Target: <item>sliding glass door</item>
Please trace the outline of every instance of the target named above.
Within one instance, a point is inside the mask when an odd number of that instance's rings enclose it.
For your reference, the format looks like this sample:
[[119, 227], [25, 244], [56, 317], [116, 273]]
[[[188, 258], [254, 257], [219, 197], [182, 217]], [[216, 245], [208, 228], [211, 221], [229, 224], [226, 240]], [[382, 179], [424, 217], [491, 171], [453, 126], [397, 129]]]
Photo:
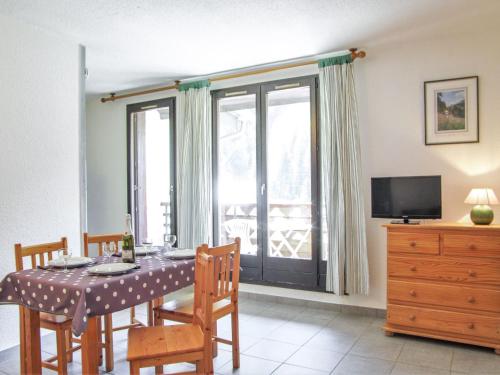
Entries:
[[129, 210], [133, 218], [136, 243], [140, 244], [144, 241], [153, 242], [154, 245], [164, 245], [164, 234], [175, 234], [175, 124], [175, 103], [173, 98], [128, 105], [127, 107], [128, 137], [128, 154]]
[[213, 92], [214, 150], [215, 236], [216, 243], [226, 243], [239, 236], [242, 241], [242, 279], [276, 283], [294, 284], [306, 287], [316, 287], [318, 283], [317, 176], [315, 78], [303, 78]]

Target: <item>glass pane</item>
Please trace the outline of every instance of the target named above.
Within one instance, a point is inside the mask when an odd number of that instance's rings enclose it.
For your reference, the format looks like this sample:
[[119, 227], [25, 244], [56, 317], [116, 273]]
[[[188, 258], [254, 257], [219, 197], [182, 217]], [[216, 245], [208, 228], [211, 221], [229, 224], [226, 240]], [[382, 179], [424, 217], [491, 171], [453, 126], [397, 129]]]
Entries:
[[136, 113], [136, 155], [137, 171], [136, 182], [137, 186], [135, 219], [137, 241], [138, 245], [148, 238], [155, 245], [164, 245], [164, 233], [170, 233], [170, 196], [170, 132], [169, 107], [158, 108]]
[[256, 94], [248, 95], [219, 99], [218, 104], [218, 188], [219, 244], [228, 243], [237, 237], [241, 237], [241, 254], [257, 255], [257, 210], [256, 177]]
[[311, 231], [312, 225], [311, 185], [311, 130], [310, 107], [310, 87], [306, 86], [270, 92], [267, 95], [267, 173], [268, 221], [268, 256], [301, 259], [312, 259]]

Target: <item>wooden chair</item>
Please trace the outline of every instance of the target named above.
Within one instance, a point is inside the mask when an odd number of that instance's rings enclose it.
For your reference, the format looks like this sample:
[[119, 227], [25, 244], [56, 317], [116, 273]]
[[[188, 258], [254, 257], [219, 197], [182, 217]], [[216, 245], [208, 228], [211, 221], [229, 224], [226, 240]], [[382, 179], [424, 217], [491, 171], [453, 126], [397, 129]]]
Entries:
[[194, 312], [191, 322], [187, 324], [168, 326], [155, 326], [130, 329], [128, 337], [128, 351], [127, 358], [130, 363], [130, 374], [139, 375], [141, 367], [151, 367], [155, 366], [156, 374], [163, 373], [163, 365], [182, 362], [196, 362], [196, 372], [188, 372], [182, 374], [213, 374], [212, 345], [212, 321], [214, 286], [214, 257], [207, 254], [208, 245], [203, 245], [197, 250], [196, 261]]
[[[240, 238], [236, 237], [234, 243], [222, 246], [207, 249], [207, 253], [214, 258], [214, 281], [213, 312], [212, 319], [214, 338], [214, 342], [224, 343], [232, 346], [232, 350], [233, 368], [239, 368], [240, 361], [239, 344], [238, 303], [238, 295], [240, 264]], [[163, 325], [163, 320], [167, 320], [186, 323], [192, 321], [194, 308], [192, 297], [185, 300], [174, 300], [154, 308], [155, 316], [155, 325]], [[231, 313], [232, 336], [231, 340], [224, 339], [217, 336], [217, 320]], [[212, 352], [216, 352], [216, 347], [215, 345]], [[232, 277], [230, 277], [231, 271], [232, 264]], [[195, 276], [196, 278], [197, 269], [195, 269]], [[194, 302], [196, 302], [196, 295]]]
[[[73, 342], [81, 342], [77, 339], [73, 338], [71, 330], [72, 320], [64, 315], [56, 315], [44, 312], [40, 312], [40, 328], [55, 331], [56, 335], [57, 351], [57, 355], [41, 361], [42, 367], [56, 371], [60, 374], [67, 374], [67, 363], [73, 361], [73, 352], [80, 349], [81, 345], [73, 346]], [[31, 258], [31, 267], [36, 269], [37, 265], [44, 266], [45, 263], [53, 259], [53, 253], [58, 251], [64, 248], [64, 254], [67, 254], [67, 240], [64, 236], [61, 241], [24, 247], [20, 244], [15, 244], [15, 249], [16, 271], [24, 270], [24, 264], [23, 260], [26, 256]], [[25, 336], [24, 315], [26, 312], [26, 307], [20, 306], [20, 345], [21, 367], [21, 373], [26, 373], [25, 362], [26, 350], [32, 346], [25, 341]], [[58, 364], [54, 364], [55, 360]]]
[[[113, 327], [112, 318], [112, 314], [108, 314], [104, 316], [104, 330], [102, 330], [102, 323], [101, 319], [98, 320], [99, 328], [104, 335], [104, 343], [102, 340], [102, 335], [99, 336], [100, 344], [105, 351], [106, 367], [106, 371], [109, 372], [113, 370], [114, 364], [113, 341], [113, 332], [128, 329], [134, 327], [145, 326], [147, 325], [137, 319], [135, 313], [135, 307], [130, 307], [130, 322], [129, 324], [116, 327]], [[97, 245], [97, 255], [102, 257], [104, 245], [109, 245], [114, 242], [116, 252], [118, 252], [118, 246], [124, 235], [120, 233], [116, 234], [90, 235], [87, 233], [83, 233], [84, 249], [84, 256], [89, 257], [89, 245]], [[148, 302], [148, 325], [153, 325], [153, 315], [152, 311], [153, 306], [152, 302]], [[102, 365], [102, 356], [101, 354], [100, 359]]]

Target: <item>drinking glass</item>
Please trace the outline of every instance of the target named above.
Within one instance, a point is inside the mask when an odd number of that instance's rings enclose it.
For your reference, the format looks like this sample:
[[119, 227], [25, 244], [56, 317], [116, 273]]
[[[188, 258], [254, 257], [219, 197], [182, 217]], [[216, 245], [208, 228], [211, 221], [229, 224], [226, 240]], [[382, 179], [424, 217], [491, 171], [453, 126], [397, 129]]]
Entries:
[[176, 240], [176, 236], [174, 235], [165, 235], [164, 239], [164, 243], [166, 252], [168, 252], [172, 251], [172, 246], [175, 244]]
[[144, 259], [148, 259], [152, 258], [149, 254], [151, 251], [152, 246], [152, 242], [150, 238], [145, 238], [142, 242], [142, 246], [144, 247], [146, 255], [142, 258]]
[[[64, 268], [63, 272], [66, 273], [68, 272], [68, 262], [72, 255], [71, 251], [68, 249], [60, 249], [59, 252], [59, 257], [63, 258], [62, 259], [64, 264]], [[66, 255], [65, 253], [66, 250]]]

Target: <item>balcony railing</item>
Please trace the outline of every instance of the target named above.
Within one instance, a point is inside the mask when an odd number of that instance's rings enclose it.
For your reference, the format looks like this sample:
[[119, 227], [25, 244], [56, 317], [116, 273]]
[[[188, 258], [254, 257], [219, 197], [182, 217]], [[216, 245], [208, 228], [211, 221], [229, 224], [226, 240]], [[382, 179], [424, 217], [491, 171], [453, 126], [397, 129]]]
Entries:
[[[311, 203], [282, 202], [270, 204], [268, 211], [268, 256], [295, 259], [311, 259], [311, 224], [312, 220], [311, 213]], [[242, 254], [257, 255], [257, 204], [242, 204], [228, 203], [220, 205], [220, 229], [221, 243], [228, 242], [239, 236], [242, 242]]]

